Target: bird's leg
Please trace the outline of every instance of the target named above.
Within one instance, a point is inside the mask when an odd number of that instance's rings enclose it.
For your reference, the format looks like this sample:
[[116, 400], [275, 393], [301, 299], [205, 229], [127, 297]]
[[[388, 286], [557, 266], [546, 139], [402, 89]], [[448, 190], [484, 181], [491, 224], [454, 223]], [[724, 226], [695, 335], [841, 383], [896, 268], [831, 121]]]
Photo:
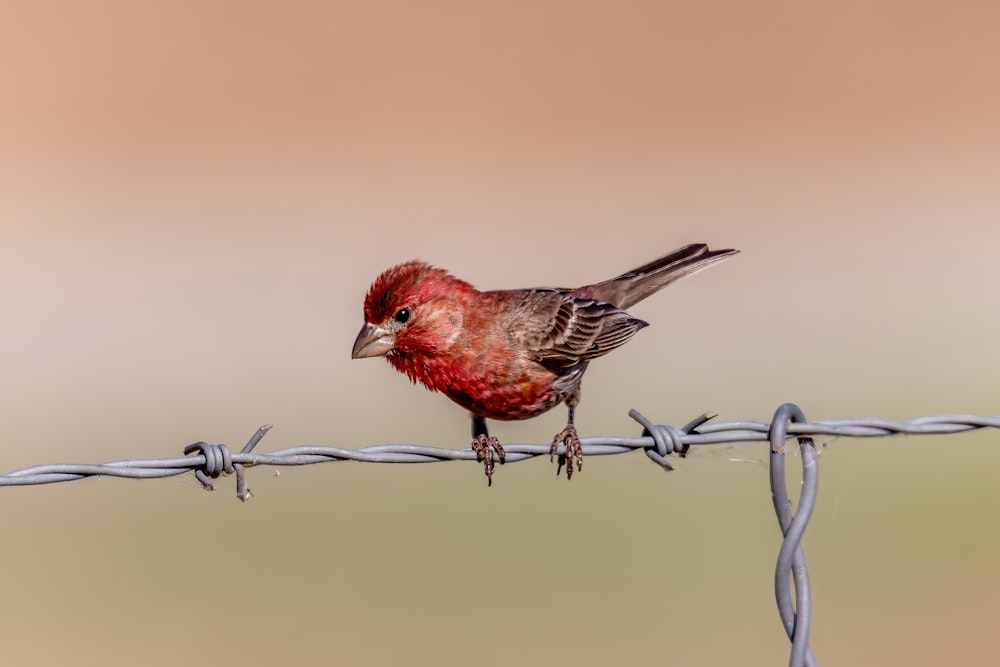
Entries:
[[579, 387], [567, 398], [566, 403], [568, 410], [568, 418], [566, 427], [554, 437], [550, 450], [550, 462], [557, 453], [559, 442], [564, 444], [564, 453], [558, 455], [557, 477], [565, 463], [567, 472], [567, 480], [571, 479], [573, 472], [573, 465], [575, 461], [577, 471], [582, 470], [583, 455], [582, 446], [574, 424], [574, 418], [575, 408], [580, 400], [580, 391]]
[[494, 470], [494, 462], [493, 453], [495, 452], [500, 464], [505, 464], [505, 453], [497, 438], [489, 436], [485, 418], [472, 414], [472, 439], [471, 447], [477, 456], [477, 461], [484, 464], [484, 472], [488, 479], [488, 486], [492, 486], [492, 477]]

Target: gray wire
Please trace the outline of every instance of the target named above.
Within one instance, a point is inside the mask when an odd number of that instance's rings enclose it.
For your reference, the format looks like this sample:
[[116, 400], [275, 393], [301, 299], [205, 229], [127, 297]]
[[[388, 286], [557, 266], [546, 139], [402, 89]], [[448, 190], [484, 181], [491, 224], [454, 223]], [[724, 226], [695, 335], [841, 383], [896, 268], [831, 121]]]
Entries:
[[[990, 416], [959, 414], [928, 415], [904, 421], [875, 418], [837, 419], [808, 423], [799, 407], [787, 403], [778, 408], [771, 422], [743, 421], [712, 422], [715, 413], [703, 413], [682, 427], [654, 423], [634, 409], [628, 413], [642, 428], [641, 436], [601, 436], [580, 438], [585, 456], [617, 455], [641, 449], [653, 461], [669, 472], [674, 467], [667, 457], [675, 453], [683, 458], [692, 446], [745, 442], [770, 441], [770, 479], [773, 503], [783, 537], [774, 574], [775, 597], [781, 621], [791, 641], [790, 667], [815, 667], [817, 662], [807, 643], [811, 622], [811, 594], [807, 567], [801, 542], [818, 494], [818, 463], [813, 436], [857, 437], [882, 437], [900, 434], [951, 434], [985, 428], [1000, 428], [1000, 415]], [[0, 475], [0, 486], [20, 486], [66, 482], [100, 475], [137, 479], [165, 478], [192, 472], [206, 490], [214, 490], [213, 480], [224, 474], [235, 474], [238, 499], [246, 500], [253, 496], [245, 480], [245, 466], [296, 466], [348, 461], [372, 463], [432, 463], [454, 460], [477, 461], [477, 454], [473, 450], [402, 444], [381, 444], [354, 449], [321, 445], [299, 445], [261, 454], [252, 451], [272, 426], [266, 425], [259, 428], [242, 449], [234, 454], [225, 444], [193, 443], [184, 448], [184, 457], [153, 459], [130, 459], [98, 464], [52, 464], [33, 466]], [[786, 438], [797, 437], [804, 469], [798, 507], [793, 511], [785, 483], [784, 460]], [[504, 445], [507, 464], [549, 454], [550, 444], [513, 443]], [[561, 444], [557, 453], [563, 456], [565, 449]]]
[[[640, 449], [664, 461], [653, 460], [665, 467], [673, 467], [665, 458], [671, 454], [684, 455], [692, 446], [745, 442], [767, 441], [771, 427], [769, 422], [747, 421], [711, 422], [712, 412], [702, 415], [683, 427], [655, 424], [633, 409], [629, 415], [643, 426], [645, 436], [596, 436], [580, 438], [586, 456], [596, 456], [621, 454]], [[48, 464], [29, 467], [0, 475], [0, 487], [57, 483], [101, 475], [137, 479], [164, 478], [199, 470], [214, 479], [225, 472], [225, 457], [217, 452], [229, 452], [227, 445], [199, 442], [188, 446], [189, 456], [158, 459], [130, 459], [97, 464]], [[405, 444], [385, 444], [356, 448], [346, 448], [323, 445], [298, 445], [262, 454], [251, 451], [271, 426], [265, 424], [241, 450], [227, 455], [233, 466], [295, 466], [347, 461], [374, 463], [430, 463], [454, 460], [476, 461], [476, 454], [472, 450]], [[899, 434], [949, 434], [985, 428], [1000, 428], [1000, 415], [988, 416], [961, 414], [928, 415], [905, 421], [870, 418], [837, 419], [808, 423], [790, 423], [786, 432], [790, 436], [882, 437]], [[550, 444], [505, 443], [506, 461], [511, 463], [549, 454]]]
[[[816, 500], [818, 484], [818, 461], [812, 437], [798, 437], [803, 465], [802, 489], [797, 510], [793, 513], [786, 484], [785, 465], [785, 445], [790, 425], [807, 422], [799, 406], [788, 403], [778, 408], [771, 422], [770, 443], [770, 481], [774, 508], [783, 537], [775, 570], [775, 594], [780, 618], [792, 643], [790, 667], [813, 666], [817, 664], [808, 644], [808, 639], [811, 622], [811, 591], [806, 563], [801, 541]], [[790, 588], [790, 581], [794, 582], [795, 593], [794, 606]]]

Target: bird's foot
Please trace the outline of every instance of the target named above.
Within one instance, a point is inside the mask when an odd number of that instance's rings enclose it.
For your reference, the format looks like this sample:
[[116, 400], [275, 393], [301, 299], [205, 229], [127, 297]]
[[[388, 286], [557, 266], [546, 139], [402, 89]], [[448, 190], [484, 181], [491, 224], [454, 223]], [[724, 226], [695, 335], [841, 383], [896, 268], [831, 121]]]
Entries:
[[568, 424], [565, 428], [554, 437], [550, 450], [550, 461], [558, 454], [558, 444], [563, 443], [565, 448], [563, 453], [558, 455], [557, 477], [565, 464], [566, 465], [567, 479], [571, 479], [575, 462], [577, 471], [582, 470], [583, 456], [582, 446], [575, 428], [572, 424]]
[[492, 486], [492, 477], [495, 465], [493, 454], [495, 452], [500, 464], [505, 464], [505, 453], [497, 438], [483, 434], [479, 434], [472, 440], [471, 447], [477, 456], [477, 461], [484, 464], [484, 472], [488, 479], [488, 486]]

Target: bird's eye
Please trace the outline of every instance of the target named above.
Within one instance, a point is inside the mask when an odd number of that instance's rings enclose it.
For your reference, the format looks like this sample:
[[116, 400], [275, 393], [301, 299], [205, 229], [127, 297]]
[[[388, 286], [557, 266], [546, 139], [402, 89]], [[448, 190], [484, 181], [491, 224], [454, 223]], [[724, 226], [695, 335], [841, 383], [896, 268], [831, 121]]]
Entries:
[[397, 311], [394, 317], [395, 321], [401, 324], [405, 324], [409, 319], [411, 315], [410, 309], [404, 307]]

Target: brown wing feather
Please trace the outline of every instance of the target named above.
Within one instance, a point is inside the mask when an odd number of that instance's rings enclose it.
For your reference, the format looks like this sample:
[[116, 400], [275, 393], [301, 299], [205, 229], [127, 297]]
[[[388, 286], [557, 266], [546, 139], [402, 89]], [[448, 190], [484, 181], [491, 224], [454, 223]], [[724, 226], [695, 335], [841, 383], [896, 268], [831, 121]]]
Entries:
[[603, 355], [625, 343], [647, 323], [610, 304], [591, 299], [573, 296], [565, 290], [521, 290], [510, 295], [507, 329], [519, 349], [527, 350], [528, 357], [555, 371], [561, 370]]

